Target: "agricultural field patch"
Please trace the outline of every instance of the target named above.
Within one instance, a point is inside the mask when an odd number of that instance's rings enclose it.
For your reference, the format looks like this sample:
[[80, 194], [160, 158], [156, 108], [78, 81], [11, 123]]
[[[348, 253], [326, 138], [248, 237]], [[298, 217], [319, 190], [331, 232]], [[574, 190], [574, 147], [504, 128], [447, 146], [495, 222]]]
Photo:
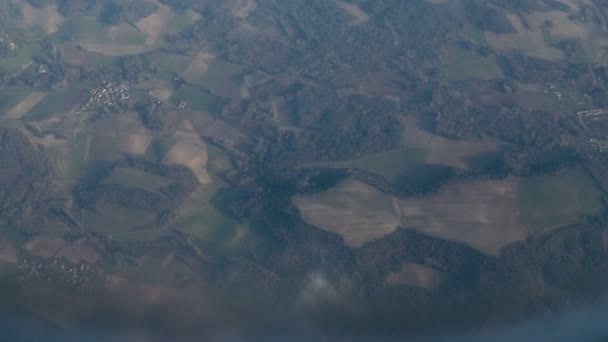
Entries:
[[413, 148], [421, 148], [430, 151], [426, 162], [431, 164], [448, 166], [460, 169], [469, 169], [466, 160], [480, 154], [495, 151], [500, 147], [496, 142], [487, 140], [475, 141], [475, 142], [451, 140], [431, 133], [420, 128], [415, 117], [404, 117], [403, 124], [404, 129], [402, 139], [403, 145]]
[[444, 48], [444, 60], [441, 69], [447, 80], [454, 81], [472, 80], [474, 79], [487, 80], [500, 78], [502, 75], [494, 57], [492, 56], [482, 56], [474, 51], [469, 51], [462, 48], [454, 47]]
[[404, 148], [396, 150], [380, 153], [353, 160], [336, 162], [311, 164], [306, 166], [329, 167], [343, 169], [354, 169], [361, 170], [378, 174], [382, 176], [389, 181], [394, 182], [404, 171], [413, 166], [424, 164], [430, 155], [430, 150], [423, 148]]
[[208, 88], [214, 95], [231, 98], [241, 98], [241, 90], [243, 67], [238, 65], [227, 62], [216, 58], [213, 54], [206, 52], [201, 52], [195, 57], [185, 70], [183, 74], [183, 78], [190, 83]]
[[302, 196], [294, 196], [293, 202], [299, 210], [303, 219], [308, 223], [339, 235], [343, 238], [346, 244], [353, 247], [360, 247], [368, 242], [378, 239], [391, 233], [399, 227], [401, 222], [392, 197], [371, 186], [356, 180], [348, 180], [324, 193]]
[[173, 137], [160, 137], [154, 139], [148, 146], [144, 154], [144, 158], [148, 161], [155, 163], [160, 162], [167, 152], [176, 144], [177, 140]]
[[187, 56], [175, 54], [161, 54], [156, 60], [154, 66], [155, 69], [161, 72], [167, 72], [174, 75], [181, 75], [186, 73], [185, 71], [191, 64], [191, 59]]
[[95, 17], [78, 17], [68, 19], [59, 31], [54, 35], [54, 39], [59, 42], [72, 42], [78, 44], [84, 51], [99, 53], [108, 56], [120, 56], [132, 54], [138, 54], [147, 51], [145, 44], [147, 38], [146, 35], [133, 26], [124, 23], [116, 26], [107, 26], [99, 23]]
[[479, 181], [456, 183], [451, 183], [445, 186], [436, 194], [421, 197], [407, 198], [397, 198], [384, 193], [371, 186], [355, 180], [349, 180], [323, 193], [294, 197], [293, 201], [300, 211], [303, 219], [309, 223], [342, 236], [348, 246], [358, 247], [389, 234], [398, 227], [411, 228], [429, 235], [466, 244], [488, 254], [498, 254], [501, 248], [509, 244], [526, 238], [528, 231], [521, 221], [517, 191], [518, 180], [514, 178], [502, 181]]
[[163, 35], [179, 33], [188, 26], [200, 19], [200, 15], [194, 11], [186, 10], [176, 11], [165, 5], [159, 4], [157, 12], [136, 22], [135, 25], [140, 31], [146, 35], [145, 45], [150, 46], [156, 45], [159, 42]]
[[357, 23], [363, 23], [368, 22], [369, 18], [368, 14], [363, 11], [360, 7], [355, 4], [351, 3], [341, 0], [334, 0], [337, 5], [342, 9], [351, 15], [356, 19]]
[[0, 237], [0, 267], [6, 265], [13, 265], [18, 263], [18, 252], [16, 248], [12, 242], [6, 238]]
[[205, 167], [207, 163], [208, 157], [207, 152], [204, 146], [198, 145], [188, 142], [182, 141], [178, 141], [164, 156], [161, 162], [166, 165], [183, 165], [190, 169], [195, 174], [200, 184], [205, 184], [210, 182], [210, 177]]
[[20, 101], [6, 114], [6, 118], [13, 119], [19, 119], [33, 108], [46, 97], [47, 93], [37, 92], [32, 92], [25, 97]]
[[23, 16], [23, 20], [25, 24], [31, 27], [37, 27], [47, 34], [52, 34], [57, 32], [65, 19], [57, 10], [57, 5], [51, 5], [44, 8], [38, 9], [30, 5], [27, 1], [23, 1], [21, 7], [21, 12]]
[[61, 89], [50, 93], [29, 110], [26, 113], [25, 117], [32, 120], [45, 119], [51, 116], [61, 114], [66, 114], [72, 110], [88, 97], [88, 90], [73, 86]]
[[101, 160], [118, 160], [122, 158], [124, 154], [135, 155], [144, 155], [153, 139], [154, 136], [123, 133], [117, 133], [107, 132], [104, 134], [96, 134], [93, 138], [90, 153], [95, 158]]
[[24, 88], [7, 88], [0, 90], [0, 117], [8, 113], [8, 111], [20, 102], [24, 98], [31, 93], [31, 90]]
[[161, 188], [171, 184], [171, 181], [158, 175], [151, 173], [142, 171], [137, 169], [121, 167], [117, 167], [113, 171], [104, 181], [109, 184], [116, 184], [134, 188], [142, 189], [151, 192], [157, 192]]
[[540, 12], [533, 12], [524, 14], [520, 17], [514, 14], [508, 15], [509, 20], [516, 31], [515, 33], [501, 34], [486, 32], [486, 41], [495, 48], [502, 52], [510, 52], [517, 51], [532, 57], [551, 60], [564, 58], [563, 52], [556, 48], [556, 44], [561, 41], [567, 40], [580, 42], [583, 50], [579, 52], [578, 62], [597, 62], [604, 53], [602, 52], [608, 44], [608, 40], [593, 22], [580, 20], [577, 15], [572, 15], [573, 6], [570, 13], [556, 10]]
[[27, 44], [20, 48], [15, 56], [0, 57], [0, 71], [3, 72], [12, 74], [24, 70], [31, 65], [33, 57], [41, 53], [42, 49], [40, 45], [40, 40], [37, 38], [32, 38]]
[[98, 205], [95, 211], [83, 210], [82, 219], [82, 223], [83, 231], [90, 232], [112, 233], [117, 232], [132, 231], [144, 227], [153, 225], [156, 221], [156, 214], [152, 211], [143, 210], [128, 208], [114, 204], [107, 203]]
[[414, 263], [403, 263], [400, 270], [389, 274], [386, 279], [386, 283], [390, 286], [405, 286], [426, 289], [432, 289], [438, 287], [443, 280], [444, 276], [443, 272], [431, 268], [426, 266]]
[[27, 251], [34, 255], [46, 258], [53, 257], [62, 249], [67, 246], [67, 242], [64, 240], [58, 237], [50, 235], [39, 235], [27, 241], [24, 246]]
[[184, 105], [184, 107], [194, 111], [203, 111], [210, 112], [215, 111], [216, 100], [214, 96], [210, 93], [193, 86], [183, 86], [170, 97], [170, 102], [176, 106]]
[[586, 215], [598, 214], [603, 210], [602, 193], [591, 177], [583, 169], [574, 169], [572, 170], [562, 170], [555, 174], [551, 175], [538, 176], [522, 179], [518, 187], [521, 206], [522, 218], [532, 231], [538, 232], [579, 222], [582, 217]]
[[240, 252], [246, 249], [251, 237], [248, 228], [239, 222], [225, 215], [212, 201], [212, 199], [220, 189], [226, 186], [221, 180], [214, 178], [211, 183], [200, 186], [184, 203], [177, 212], [178, 218], [171, 226], [171, 228], [181, 231], [193, 237], [197, 240], [197, 244], [204, 250], [212, 250], [219, 254]]
[[52, 168], [57, 179], [64, 181], [76, 181], [79, 177], [84, 169], [89, 155], [89, 150], [91, 146], [91, 136], [83, 134], [75, 134], [69, 141], [64, 144], [47, 148], [47, 154]]

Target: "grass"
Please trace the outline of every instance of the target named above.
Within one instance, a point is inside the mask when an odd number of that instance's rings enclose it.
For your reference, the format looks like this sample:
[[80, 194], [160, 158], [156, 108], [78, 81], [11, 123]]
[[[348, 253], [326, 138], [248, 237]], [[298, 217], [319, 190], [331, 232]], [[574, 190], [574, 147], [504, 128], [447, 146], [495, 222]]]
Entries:
[[117, 184], [123, 185], [129, 187], [141, 189], [151, 192], [155, 192], [159, 189], [170, 184], [169, 180], [158, 175], [131, 168], [117, 167], [106, 180], [106, 183]]
[[[190, 58], [186, 56], [175, 54], [165, 54], [157, 58], [154, 66], [159, 72], [163, 72], [172, 74], [181, 74], [186, 68], [190, 62]], [[173, 79], [173, 76], [170, 78]]]
[[451, 81], [459, 81], [477, 79], [485, 80], [499, 78], [501, 74], [494, 58], [481, 56], [473, 51], [469, 51], [461, 48], [453, 47], [449, 47], [444, 50], [445, 59], [445, 63], [441, 68], [441, 70], [447, 79]]
[[128, 24], [123, 23], [119, 25], [116, 29], [117, 29], [117, 33], [116, 37], [112, 42], [113, 44], [126, 45], [140, 45], [145, 43], [146, 39], [146, 35], [134, 27]]
[[370, 172], [378, 174], [390, 181], [396, 181], [401, 174], [406, 170], [414, 166], [424, 164], [430, 153], [429, 149], [423, 148], [405, 148], [359, 158], [355, 160], [315, 164], [306, 166], [320, 166], [347, 169], [356, 169]]
[[86, 150], [89, 137], [84, 134], [77, 134], [70, 138], [70, 143], [49, 148], [47, 150], [47, 154], [54, 167], [56, 176], [59, 180], [70, 181], [74, 181], [78, 180], [86, 164]]
[[97, 208], [95, 212], [87, 211], [83, 212], [83, 226], [85, 231], [90, 231], [108, 233], [131, 231], [137, 227], [155, 223], [156, 217], [155, 213], [151, 211], [132, 209], [112, 204], [106, 204]]
[[21, 71], [23, 67], [27, 65], [27, 63], [31, 61], [32, 57], [40, 53], [42, 50], [37, 39], [28, 40], [28, 44], [22, 47], [18, 54], [15, 56], [0, 58], [0, 71], [8, 73], [15, 73]]
[[217, 95], [225, 97], [233, 97], [240, 98], [241, 84], [240, 76], [242, 73], [242, 67], [238, 65], [216, 59], [214, 59], [210, 64], [208, 68], [196, 84], [201, 85], [210, 89]]
[[534, 231], [540, 231], [551, 228], [577, 223], [584, 215], [595, 214], [603, 210], [602, 193], [589, 175], [581, 169], [564, 170], [552, 175], [539, 176], [521, 179], [518, 189], [523, 221]]
[[205, 194], [205, 198], [199, 199], [200, 210], [192, 215], [184, 217], [176, 221], [170, 228], [180, 231], [194, 238], [199, 246], [204, 250], [220, 256], [225, 256], [243, 253], [247, 249], [247, 245], [250, 240], [250, 236], [248, 228], [239, 222], [225, 215], [212, 203], [211, 199], [222, 185], [214, 179], [215, 183], [209, 187]]
[[25, 88], [7, 88], [0, 91], [0, 116], [5, 114], [16, 105], [32, 91]]
[[178, 11], [173, 13], [173, 14], [163, 26], [163, 28], [161, 32], [161, 36], [169, 34], [176, 34], [181, 32], [188, 27], [194, 23], [200, 16], [196, 12], [190, 11]]
[[560, 112], [571, 113], [585, 109], [585, 105], [587, 101], [580, 93], [565, 91], [560, 91], [561, 95], [561, 100], [553, 93], [539, 91], [523, 91], [516, 93], [516, 100], [518, 104], [525, 108], [529, 107], [550, 112]]
[[68, 87], [51, 93], [31, 109], [25, 116], [30, 119], [43, 119], [56, 114], [69, 112], [71, 110], [83, 100], [86, 95], [86, 91], [75, 87]]
[[170, 100], [171, 103], [177, 106], [182, 102], [187, 103], [187, 108], [197, 111], [212, 111], [216, 101], [213, 95], [205, 91], [195, 87], [189, 86], [184, 86], [174, 93]]
[[57, 42], [75, 41], [81, 43], [100, 44], [123, 45], [143, 45], [146, 39], [146, 35], [133, 26], [126, 24], [121, 24], [112, 28], [101, 23], [94, 17], [80, 17], [68, 18], [59, 30], [53, 36], [53, 40]]

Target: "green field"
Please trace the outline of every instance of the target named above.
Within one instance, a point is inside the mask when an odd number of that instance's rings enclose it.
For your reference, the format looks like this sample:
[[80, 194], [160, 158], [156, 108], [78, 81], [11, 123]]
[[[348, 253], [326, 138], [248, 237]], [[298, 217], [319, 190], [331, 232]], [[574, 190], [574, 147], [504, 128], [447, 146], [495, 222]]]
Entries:
[[38, 40], [34, 39], [30, 41], [29, 40], [28, 44], [19, 50], [17, 55], [15, 56], [0, 58], [0, 72], [13, 73], [19, 72], [21, 70], [31, 62], [32, 57], [36, 55], [42, 51]]
[[561, 99], [551, 92], [535, 91], [520, 91], [515, 94], [515, 99], [519, 105], [525, 108], [532, 108], [552, 112], [561, 112], [570, 113], [586, 109], [585, 107], [586, 99], [581, 94], [573, 92], [560, 92], [561, 96]]
[[484, 57], [473, 51], [469, 51], [461, 48], [452, 47], [444, 49], [445, 63], [440, 67], [447, 80], [454, 81], [458, 81], [478, 79], [483, 80], [495, 79], [501, 77], [500, 71], [493, 57]]
[[602, 193], [589, 175], [580, 169], [564, 170], [552, 175], [523, 178], [520, 182], [518, 188], [523, 221], [534, 231], [541, 231], [545, 229], [568, 225], [578, 222], [584, 215], [595, 214], [603, 210]]
[[207, 204], [200, 212], [195, 215], [176, 222], [171, 228], [178, 230], [195, 238], [201, 248], [206, 251], [210, 251], [216, 255], [228, 255], [241, 253], [245, 250], [249, 237], [248, 229], [237, 221], [227, 217], [211, 204]]
[[185, 86], [180, 89], [174, 93], [170, 100], [171, 103], [177, 106], [182, 102], [184, 102], [187, 104], [187, 108], [197, 111], [212, 111], [216, 101], [213, 95], [205, 91], [195, 87], [189, 86]]
[[95, 212], [89, 211], [84, 211], [82, 224], [84, 231], [91, 232], [95, 232], [110, 233], [130, 231], [138, 227], [146, 225], [154, 224], [156, 220], [155, 212], [128, 208], [112, 204], [105, 204], [97, 208]]
[[89, 136], [82, 134], [76, 134], [71, 137], [70, 143], [57, 146], [51, 147], [46, 150], [46, 154], [53, 167], [55, 176], [58, 180], [67, 181], [75, 181], [79, 179], [82, 171], [86, 165], [87, 144]]
[[[158, 72], [162, 72], [174, 74], [181, 74], [186, 68], [190, 62], [190, 58], [186, 56], [174, 54], [165, 54], [157, 58], [154, 68], [158, 70]], [[172, 75], [171, 79], [174, 77]]]
[[348, 161], [321, 163], [317, 163], [305, 166], [313, 166], [328, 167], [344, 169], [355, 169], [375, 173], [381, 175], [389, 181], [394, 181], [406, 170], [414, 166], [424, 164], [430, 152], [427, 148], [404, 148], [372, 155], [357, 159]]
[[111, 175], [105, 180], [106, 183], [123, 185], [129, 187], [141, 189], [151, 192], [156, 192], [161, 188], [171, 184], [170, 180], [154, 174], [131, 168], [117, 167], [113, 171]]
[[71, 86], [66, 88], [58, 90], [49, 94], [31, 109], [25, 116], [30, 119], [43, 119], [56, 114], [63, 114], [68, 112], [73, 109], [84, 99], [87, 94], [86, 90], [73, 86]]
[[0, 117], [7, 113], [11, 109], [17, 104], [32, 91], [24, 88], [7, 88], [0, 90]]
[[103, 44], [128, 45], [144, 45], [147, 36], [131, 25], [124, 23], [114, 27], [110, 27], [99, 22], [96, 17], [88, 17], [84, 16], [71, 18], [65, 21], [60, 30], [53, 35], [53, 39], [57, 42], [75, 41], [80, 43]]

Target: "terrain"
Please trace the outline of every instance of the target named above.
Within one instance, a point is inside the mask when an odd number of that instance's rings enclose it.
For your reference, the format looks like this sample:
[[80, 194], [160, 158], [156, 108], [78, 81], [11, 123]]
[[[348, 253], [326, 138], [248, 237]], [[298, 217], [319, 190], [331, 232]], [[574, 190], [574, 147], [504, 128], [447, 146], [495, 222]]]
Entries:
[[[431, 338], [483, 333], [511, 324], [580, 308], [606, 294], [608, 259], [608, 96], [608, 2], [601, 0], [124, 0], [0, 0], [0, 286], [1, 320], [14, 314], [58, 339], [224, 340], [336, 339], [353, 335], [372, 340]], [[6, 337], [36, 339], [10, 322]]]

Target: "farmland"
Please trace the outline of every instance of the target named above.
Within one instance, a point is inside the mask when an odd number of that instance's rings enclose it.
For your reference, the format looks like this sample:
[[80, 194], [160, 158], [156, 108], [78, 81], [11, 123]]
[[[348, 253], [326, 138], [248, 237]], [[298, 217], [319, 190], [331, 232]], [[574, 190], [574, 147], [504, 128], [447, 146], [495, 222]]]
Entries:
[[522, 215], [525, 222], [534, 231], [541, 231], [578, 222], [585, 215], [597, 214], [603, 210], [602, 194], [589, 176], [584, 171], [580, 170], [565, 170], [553, 175], [523, 179], [519, 185], [520, 200], [523, 208]]

